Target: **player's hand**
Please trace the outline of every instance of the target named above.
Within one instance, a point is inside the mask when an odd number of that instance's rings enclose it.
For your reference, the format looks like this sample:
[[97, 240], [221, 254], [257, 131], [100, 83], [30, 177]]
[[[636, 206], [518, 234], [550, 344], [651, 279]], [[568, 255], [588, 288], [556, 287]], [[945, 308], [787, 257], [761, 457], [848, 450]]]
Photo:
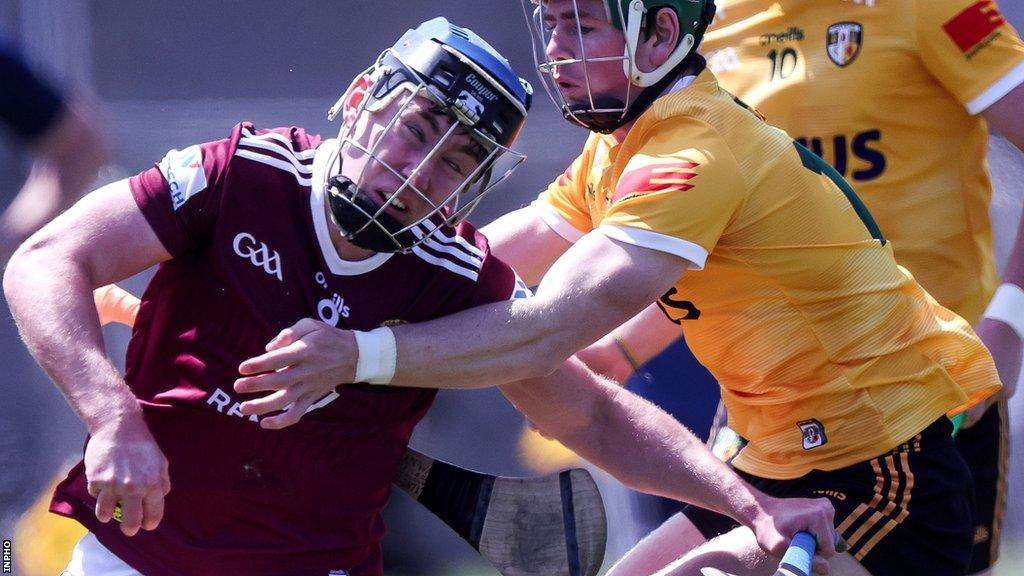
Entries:
[[133, 326], [140, 307], [140, 300], [130, 293], [113, 284], [95, 289], [94, 294], [94, 300], [102, 327], [115, 321], [129, 327]]
[[976, 327], [976, 332], [992, 355], [1003, 387], [999, 393], [995, 394], [968, 410], [962, 427], [967, 428], [977, 423], [992, 404], [1000, 400], [1009, 399], [1015, 391], [1021, 367], [1022, 355], [1022, 343], [1013, 329], [1001, 321], [988, 318], [983, 318]]
[[834, 522], [834, 509], [830, 501], [824, 498], [807, 499], [803, 498], [775, 498], [759, 493], [757, 499], [763, 512], [755, 517], [750, 527], [754, 532], [761, 547], [773, 556], [780, 557], [785, 553], [793, 535], [802, 530], [810, 532], [817, 539], [818, 549], [813, 561], [813, 572], [819, 574], [828, 574], [827, 559], [836, 553]]
[[241, 393], [270, 392], [262, 398], [243, 402], [239, 409], [245, 415], [260, 415], [283, 410], [282, 414], [260, 419], [260, 426], [267, 429], [280, 429], [298, 422], [310, 406], [331, 392], [340, 384], [353, 382], [358, 354], [355, 338], [351, 333], [311, 319], [304, 319], [279, 333], [266, 347], [266, 353], [243, 362], [238, 369], [242, 376], [234, 384], [234, 391]]
[[115, 420], [93, 432], [87, 444], [84, 460], [88, 489], [89, 493], [97, 499], [95, 511], [98, 521], [105, 523], [114, 518], [116, 506], [120, 505], [120, 529], [126, 536], [134, 536], [140, 529], [155, 530], [164, 515], [164, 498], [171, 489], [167, 461], [140, 415]]

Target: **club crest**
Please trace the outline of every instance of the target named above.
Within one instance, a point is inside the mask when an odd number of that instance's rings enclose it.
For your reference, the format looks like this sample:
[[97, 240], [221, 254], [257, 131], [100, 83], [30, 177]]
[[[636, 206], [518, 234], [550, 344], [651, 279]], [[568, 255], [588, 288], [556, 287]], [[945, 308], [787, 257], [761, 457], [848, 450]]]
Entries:
[[809, 450], [827, 443], [828, 441], [823, 424], [819, 421], [815, 419], [811, 419], [797, 422], [797, 426], [801, 429], [802, 445], [804, 450]]
[[859, 54], [863, 41], [863, 25], [853, 22], [841, 22], [830, 25], [827, 31], [827, 52], [830, 59], [839, 67], [845, 67], [854, 61]]

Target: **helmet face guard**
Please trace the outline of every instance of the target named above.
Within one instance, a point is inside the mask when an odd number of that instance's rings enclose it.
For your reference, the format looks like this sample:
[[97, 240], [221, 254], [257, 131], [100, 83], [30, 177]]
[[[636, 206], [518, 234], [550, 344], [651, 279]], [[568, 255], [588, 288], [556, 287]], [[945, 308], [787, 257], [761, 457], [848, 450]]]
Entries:
[[[470, 31], [455, 27], [439, 17], [407, 32], [393, 47], [383, 52], [372, 67], [361, 73], [327, 115], [331, 121], [344, 110], [346, 119], [339, 132], [337, 154], [329, 161], [324, 180], [332, 215], [348, 240], [357, 246], [380, 252], [410, 252], [433, 236], [441, 226], [454, 226], [468, 215], [486, 193], [510, 174], [526, 157], [509, 149], [523, 124], [533, 94], [528, 84], [513, 73], [507, 62]], [[354, 109], [350, 108], [358, 90], [366, 90]], [[431, 186], [423, 188], [423, 179], [429, 179]]]
[[[622, 31], [625, 39], [625, 49], [623, 55], [591, 56], [587, 54], [580, 21], [578, 0], [570, 0], [576, 16], [574, 23], [577, 52], [576, 58], [552, 60], [547, 55], [547, 46], [551, 43], [552, 31], [544, 24], [549, 0], [521, 0], [530, 30], [534, 56], [541, 80], [549, 96], [560, 109], [566, 119], [596, 132], [609, 133], [629, 122], [645, 109], [667, 86], [678, 74], [685, 61], [702, 39], [704, 31], [714, 17], [715, 7], [713, 0], [607, 0], [603, 2], [606, 17], [612, 25]], [[636, 54], [647, 15], [663, 7], [672, 8], [679, 18], [681, 36], [678, 44], [667, 60], [653, 71], [645, 72], [636, 66]], [[624, 99], [595, 93], [591, 87], [590, 65], [611, 61], [621, 61], [624, 75], [628, 80]], [[569, 102], [562, 93], [552, 77], [559, 66], [582, 65], [587, 95], [585, 102]], [[639, 96], [632, 100], [632, 95], [637, 92]]]

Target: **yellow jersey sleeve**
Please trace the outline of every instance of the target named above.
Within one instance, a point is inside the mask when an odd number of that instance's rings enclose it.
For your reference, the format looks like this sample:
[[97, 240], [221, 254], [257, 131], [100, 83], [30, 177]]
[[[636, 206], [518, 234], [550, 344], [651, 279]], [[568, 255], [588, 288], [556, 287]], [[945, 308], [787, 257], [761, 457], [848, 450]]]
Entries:
[[542, 220], [558, 234], [569, 242], [574, 242], [592, 229], [592, 224], [584, 192], [586, 186], [583, 166], [586, 152], [583, 153], [559, 176], [554, 180], [532, 205]]
[[650, 128], [653, 133], [639, 150], [631, 156], [614, 188], [608, 209], [599, 224], [598, 231], [616, 240], [677, 255], [688, 260], [698, 269], [703, 268], [708, 255], [713, 250], [745, 198], [746, 190], [739, 165], [724, 141], [713, 128], [697, 119], [686, 117], [676, 117]]
[[922, 61], [932, 75], [973, 114], [980, 113], [1024, 81], [1024, 45], [1015, 29], [1006, 21], [994, 0], [915, 0], [916, 32]]

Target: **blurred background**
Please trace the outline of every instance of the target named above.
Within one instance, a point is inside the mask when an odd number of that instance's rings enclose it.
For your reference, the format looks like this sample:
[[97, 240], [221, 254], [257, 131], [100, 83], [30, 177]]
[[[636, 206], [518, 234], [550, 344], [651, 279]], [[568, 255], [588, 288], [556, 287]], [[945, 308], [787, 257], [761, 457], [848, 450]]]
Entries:
[[[320, 1], [223, 0], [216, 2], [135, 0], [0, 0], [0, 33], [19, 46], [29, 61], [61, 87], [86, 86], [103, 99], [112, 161], [102, 172], [100, 184], [135, 174], [159, 160], [168, 150], [227, 136], [235, 122], [249, 119], [258, 127], [297, 125], [328, 136], [338, 128], [327, 124], [325, 114], [353, 77], [406, 30], [438, 14], [474, 30], [494, 44], [539, 91], [517, 148], [530, 156], [526, 163], [480, 206], [472, 219], [478, 226], [529, 201], [574, 158], [586, 135], [563, 121], [537, 80], [523, 13], [518, 0], [376, 0]], [[85, 431], [20, 342], [5, 305], [0, 323], [0, 502], [26, 506], [38, 498], [57, 471], [79, 457]], [[466, 467], [503, 475], [532, 474], [521, 459], [519, 440], [523, 420], [497, 391], [441, 393], [432, 411], [417, 429], [412, 445], [432, 455]], [[390, 532], [384, 545], [388, 576], [442, 574], [483, 576], [498, 574], [452, 532], [401, 493], [396, 493], [386, 513]], [[1024, 476], [1019, 472], [1024, 443], [1019, 441], [1024, 422], [1024, 399], [1019, 393], [1012, 403], [1014, 444], [1008, 509], [998, 575], [1024, 574]], [[992, 138], [993, 172], [997, 188], [993, 208], [998, 252], [1004, 260], [1020, 212], [1024, 162], [1006, 142]], [[8, 203], [27, 175], [29, 158], [12, 137], [0, 137], [0, 206]], [[672, 394], [696, 386], [677, 377], [671, 351], [649, 365], [650, 378], [631, 382], [631, 386]], [[609, 563], [636, 540], [641, 530], [610, 509]], [[685, 394], [680, 410], [700, 435], [706, 433], [712, 407]], [[112, 326], [106, 333], [112, 357], [123, 360], [129, 330]], [[1002, 9], [1019, 30], [1024, 26], [1024, 4], [1003, 0]], [[28, 543], [15, 541], [17, 559], [26, 575], [40, 559], [17, 554]], [[0, 537], [11, 538], [15, 517], [0, 517]], [[139, 295], [148, 276], [140, 275], [124, 286]], [[44, 554], [67, 554], [67, 550], [50, 550]]]

